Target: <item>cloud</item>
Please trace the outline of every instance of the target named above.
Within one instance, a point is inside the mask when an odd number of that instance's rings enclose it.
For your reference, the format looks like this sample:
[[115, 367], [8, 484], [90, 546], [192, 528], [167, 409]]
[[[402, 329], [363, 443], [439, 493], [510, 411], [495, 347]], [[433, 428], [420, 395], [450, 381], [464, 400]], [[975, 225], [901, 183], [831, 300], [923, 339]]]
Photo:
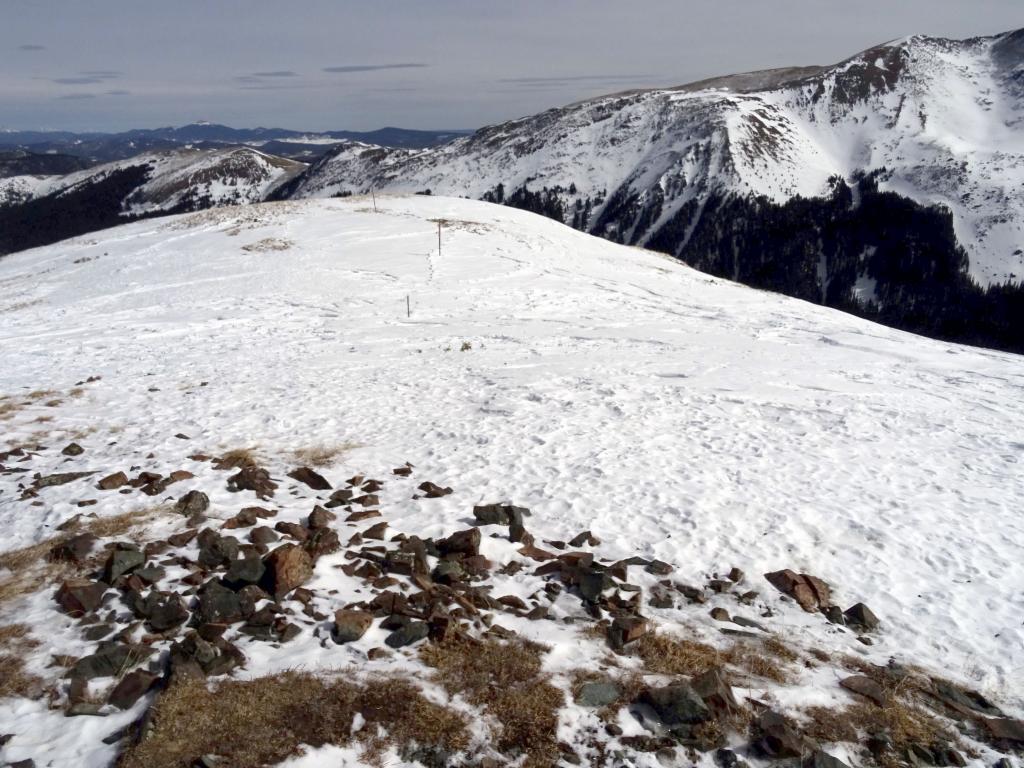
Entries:
[[59, 100], [79, 100], [94, 99], [96, 94], [86, 93], [82, 93], [80, 94], [67, 94], [56, 97]]
[[33, 51], [41, 51], [46, 49], [46, 47], [42, 45], [34, 44], [24, 44], [18, 46], [18, 50], [30, 52]]
[[267, 72], [255, 72], [250, 76], [257, 78], [270, 78], [293, 77], [299, 76], [294, 71], [269, 71]]
[[52, 79], [52, 82], [62, 85], [74, 85], [95, 84], [103, 82], [103, 78], [87, 76], [83, 76], [79, 77], [65, 77]]
[[421, 63], [396, 63], [392, 64], [372, 65], [354, 65], [327, 67], [323, 69], [324, 72], [345, 74], [349, 73], [368, 72], [386, 70], [420, 68], [428, 67], [429, 65]]
[[116, 89], [114, 90], [109, 90], [105, 92], [105, 95], [116, 96], [126, 96], [131, 95], [131, 91], [120, 89]]
[[119, 71], [109, 70], [90, 70], [88, 71], [84, 71], [80, 74], [87, 76], [103, 79], [118, 79], [123, 73]]

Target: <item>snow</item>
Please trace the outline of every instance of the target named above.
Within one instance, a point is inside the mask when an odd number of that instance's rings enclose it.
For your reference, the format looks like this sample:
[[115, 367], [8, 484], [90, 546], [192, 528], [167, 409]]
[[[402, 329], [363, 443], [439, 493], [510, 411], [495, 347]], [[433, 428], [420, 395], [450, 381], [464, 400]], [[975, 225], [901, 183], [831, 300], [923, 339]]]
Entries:
[[[263, 204], [139, 222], [0, 260], [0, 394], [19, 397], [43, 388], [62, 392], [60, 406], [33, 405], [4, 423], [6, 444], [44, 443], [32, 470], [190, 469], [222, 518], [244, 505], [188, 455], [254, 445], [275, 476], [283, 476], [296, 449], [322, 444], [356, 445], [323, 473], [336, 482], [357, 472], [387, 477], [384, 514], [395, 530], [433, 537], [464, 526], [472, 504], [507, 499], [532, 508], [531, 529], [562, 540], [590, 528], [610, 558], [640, 555], [672, 562], [685, 583], [737, 565], [763, 594], [778, 600], [759, 574], [785, 567], [814, 574], [831, 583], [842, 606], [864, 600], [885, 623], [874, 647], [864, 648], [849, 635], [829, 635], [830, 642], [881, 665], [891, 658], [941, 671], [1021, 710], [1024, 661], [1024, 519], [1024, 414], [1018, 405], [1024, 376], [1019, 357], [923, 339], [816, 306], [707, 277], [663, 256], [598, 240], [529, 213], [464, 199], [377, 196], [378, 214], [361, 198]], [[44, 756], [58, 765], [104, 766], [115, 751], [97, 741], [140, 714], [141, 708], [106, 718], [68, 718], [40, 703], [0, 701], [0, 731], [20, 734], [2, 755], [9, 760]], [[75, 483], [42, 491], [43, 507], [19, 500], [18, 475], [0, 475], [0, 522], [4, 551], [39, 541], [79, 510], [73, 502], [97, 493]], [[381, 640], [372, 633], [343, 649], [304, 635], [277, 652], [252, 642], [247, 676], [283, 668], [369, 670], [364, 651]], [[44, 675], [50, 654], [83, 652], [45, 588], [0, 617], [45, 627], [30, 667]], [[566, 624], [508, 620], [511, 628], [554, 645], [548, 666], [567, 669], [585, 653]], [[819, 617], [788, 610], [771, 619], [790, 642], [814, 644], [828, 625]], [[351, 590], [354, 583], [331, 566], [342, 554], [321, 560], [312, 588]], [[89, 510], [108, 516], [139, 506], [138, 497], [111, 493]], [[456, 488], [453, 495], [427, 502], [410, 499], [423, 478]], [[310, 500], [278, 493], [283, 520], [308, 515]], [[512, 544], [484, 537], [484, 554], [501, 564], [514, 556]], [[58, 453], [74, 434], [87, 452], [71, 466]], [[516, 594], [520, 576], [498, 578], [497, 594]], [[413, 478], [392, 478], [389, 469], [408, 461], [417, 466]], [[355, 766], [351, 753], [331, 747], [322, 757]], [[66, 393], [91, 374], [103, 377], [76, 397]], [[269, 238], [287, 245], [285, 250], [244, 250]], [[288, 765], [321, 765], [315, 752]], [[437, 218], [447, 220], [437, 249]]]

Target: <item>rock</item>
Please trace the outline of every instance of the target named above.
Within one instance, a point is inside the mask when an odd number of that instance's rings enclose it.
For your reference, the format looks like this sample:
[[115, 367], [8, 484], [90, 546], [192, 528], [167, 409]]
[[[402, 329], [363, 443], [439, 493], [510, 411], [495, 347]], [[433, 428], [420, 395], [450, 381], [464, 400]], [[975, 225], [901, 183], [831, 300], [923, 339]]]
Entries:
[[38, 489], [63, 485], [96, 474], [96, 472], [74, 472], [70, 473], [61, 473], [34, 477], [33, 486]]
[[84, 450], [78, 443], [72, 442], [62, 449], [61, 454], [67, 456], [78, 456], [85, 452]]
[[307, 552], [314, 561], [324, 555], [331, 554], [337, 551], [341, 548], [341, 544], [337, 532], [330, 528], [319, 528], [313, 530], [302, 545], [303, 549]]
[[229, 624], [243, 619], [242, 604], [237, 593], [214, 580], [210, 580], [200, 590], [197, 617], [200, 624]]
[[258, 584], [262, 579], [266, 569], [260, 557], [247, 557], [231, 561], [223, 578], [224, 585], [231, 589], [236, 591], [248, 585]]
[[96, 610], [101, 604], [103, 596], [107, 589], [107, 585], [103, 583], [90, 581], [86, 579], [74, 578], [64, 581], [56, 594], [56, 600], [63, 611], [74, 617], [79, 617]]
[[201, 491], [195, 490], [191, 490], [182, 496], [177, 502], [175, 506], [175, 511], [180, 514], [187, 517], [197, 517], [206, 512], [209, 507], [209, 499], [207, 495]]
[[736, 753], [729, 749], [722, 748], [717, 750], [714, 756], [714, 761], [719, 768], [737, 768], [740, 762]]
[[248, 507], [241, 510], [234, 516], [225, 521], [221, 528], [230, 530], [252, 526], [256, 525], [258, 519], [253, 507]]
[[332, 486], [329, 481], [321, 475], [309, 467], [300, 467], [287, 474], [289, 477], [310, 487], [311, 489], [319, 491], [330, 490]]
[[423, 492], [427, 498], [438, 498], [443, 496], [450, 495], [454, 490], [450, 487], [445, 487], [443, 488], [429, 481], [425, 481], [418, 486], [418, 489]]
[[693, 678], [690, 684], [694, 691], [717, 716], [725, 716], [734, 714], [739, 711], [739, 706], [723, 671], [717, 668], [713, 668], [704, 673]]
[[307, 524], [310, 529], [327, 528], [332, 521], [336, 519], [336, 515], [320, 505], [316, 505], [308, 517]]
[[85, 563], [92, 551], [97, 537], [90, 533], [83, 533], [72, 537], [54, 546], [50, 551], [50, 556], [52, 560], [81, 564]]
[[766, 756], [782, 759], [802, 757], [808, 748], [807, 741], [784, 716], [772, 710], [766, 710], [757, 718], [756, 725], [760, 737], [756, 745], [759, 751]]
[[881, 685], [865, 675], [855, 675], [843, 679], [839, 682], [840, 686], [852, 692], [868, 698], [880, 707], [884, 707], [888, 702], [888, 697]]
[[273, 496], [278, 485], [270, 477], [269, 472], [261, 467], [253, 466], [243, 466], [237, 474], [227, 480], [228, 490], [232, 492], [239, 492], [245, 490], [253, 490], [261, 500], [266, 500]]
[[386, 645], [394, 649], [400, 648], [417, 642], [425, 638], [429, 635], [430, 629], [428, 624], [424, 622], [410, 622], [409, 624], [391, 633], [385, 640]]
[[877, 628], [880, 622], [873, 612], [863, 603], [858, 603], [853, 606], [844, 612], [846, 624], [860, 629], [869, 631]]
[[711, 618], [717, 621], [726, 622], [732, 621], [731, 618], [727, 610], [721, 607], [715, 607], [710, 612]]
[[440, 560], [431, 575], [432, 579], [436, 582], [442, 584], [450, 585], [454, 583], [463, 581], [466, 577], [466, 573], [458, 561], [450, 560]]
[[598, 546], [601, 540], [597, 539], [589, 530], [582, 532], [569, 541], [569, 545], [573, 547], [579, 547], [585, 544], [592, 546]]
[[734, 583], [738, 583], [742, 582], [745, 577], [744, 571], [736, 567], [732, 567], [727, 575], [727, 578]]
[[124, 544], [118, 544], [116, 549], [111, 552], [106, 561], [103, 580], [108, 584], [112, 584], [120, 577], [144, 565], [145, 557], [143, 553], [132, 545]]
[[447, 537], [436, 542], [437, 549], [442, 555], [459, 554], [467, 556], [474, 556], [479, 554], [479, 548], [481, 540], [481, 534], [479, 528], [472, 528], [454, 533]]
[[488, 504], [484, 505], [474, 506], [473, 510], [473, 514], [478, 524], [485, 525], [508, 525], [510, 521], [509, 514], [505, 505], [497, 504]]
[[102, 705], [90, 702], [78, 702], [68, 707], [64, 714], [68, 717], [88, 716], [103, 717], [106, 715], [102, 711]]
[[845, 626], [846, 622], [842, 609], [837, 606], [833, 605], [826, 608], [824, 612], [827, 620], [831, 623], [842, 626]]
[[401, 476], [405, 477], [411, 475], [412, 471], [412, 465], [408, 465], [392, 469], [393, 474], [397, 476]]
[[1010, 744], [1019, 746], [1024, 744], [1024, 721], [1007, 718], [983, 718], [983, 723], [990, 737], [999, 742], [1006, 742]]
[[388, 526], [387, 522], [381, 522], [374, 525], [362, 532], [362, 536], [366, 539], [383, 540], [386, 535], [386, 530]]
[[372, 623], [372, 614], [364, 611], [343, 609], [335, 612], [335, 621], [332, 635], [337, 643], [346, 643], [356, 641], [362, 638]]
[[584, 683], [577, 693], [575, 699], [578, 704], [585, 707], [603, 707], [615, 703], [623, 693], [622, 688], [614, 682], [610, 681], [592, 681]]
[[270, 544], [276, 542], [279, 538], [276, 532], [272, 529], [266, 526], [260, 526], [249, 532], [249, 539], [253, 544], [262, 545]]
[[196, 538], [198, 532], [194, 529], [190, 529], [180, 533], [171, 535], [167, 537], [167, 540], [170, 545], [176, 547], [183, 547], [188, 545], [192, 540]]
[[813, 751], [811, 754], [803, 759], [801, 764], [802, 768], [850, 768], [850, 766], [831, 755], [819, 749]]
[[1012, 761], [1008, 758], [1004, 757], [998, 760], [993, 764], [993, 768], [1014, 768]]
[[528, 546], [532, 544], [534, 538], [525, 530], [524, 517], [528, 510], [520, 507], [510, 506], [506, 508], [509, 518], [509, 540], [514, 543], [522, 543]]
[[653, 560], [644, 567], [646, 571], [655, 575], [664, 576], [668, 575], [675, 569], [669, 564], [659, 560]]
[[780, 591], [794, 599], [806, 612], [814, 612], [821, 608], [827, 608], [830, 604], [830, 589], [825, 582], [813, 576], [806, 574], [798, 574], [791, 570], [784, 570], [765, 574], [765, 578]]
[[279, 521], [275, 526], [275, 530], [288, 535], [300, 542], [306, 541], [309, 536], [309, 530], [300, 524], [291, 522]]
[[201, 533], [198, 540], [199, 546], [198, 563], [205, 568], [212, 569], [229, 565], [238, 558], [240, 544], [237, 539], [231, 536], [221, 536], [210, 529], [205, 529]]
[[591, 569], [581, 569], [577, 575], [579, 592], [585, 601], [592, 603], [599, 602], [603, 591], [607, 588], [611, 586], [610, 580], [605, 572]]
[[137, 598], [132, 603], [133, 610], [139, 617], [148, 620], [153, 630], [157, 632], [166, 632], [184, 623], [189, 617], [189, 612], [182, 603], [180, 597], [174, 593], [152, 590], [143, 598]]
[[973, 718], [980, 714], [997, 717], [1003, 716], [1001, 710], [990, 702], [986, 697], [975, 691], [963, 690], [944, 680], [936, 678], [932, 680], [933, 686], [931, 693], [943, 704], [960, 714]]
[[153, 649], [143, 646], [126, 644], [113, 641], [105, 641], [100, 643], [97, 653], [79, 659], [72, 667], [68, 674], [69, 678], [89, 680], [100, 677], [113, 677], [119, 675], [135, 665], [153, 653]]
[[619, 616], [614, 619], [608, 631], [608, 637], [609, 643], [613, 649], [620, 650], [629, 643], [638, 639], [648, 631], [648, 624], [645, 618], [637, 616]]
[[711, 718], [712, 713], [689, 683], [681, 682], [658, 688], [648, 688], [641, 695], [640, 700], [654, 709], [662, 723], [669, 726], [701, 723]]
[[300, 547], [293, 544], [283, 544], [268, 554], [264, 561], [267, 570], [265, 579], [267, 591], [273, 595], [276, 599], [280, 599], [293, 589], [300, 586], [308, 580], [313, 574], [313, 561], [309, 554]]
[[159, 678], [155, 674], [142, 670], [136, 670], [124, 676], [109, 694], [108, 703], [122, 710], [130, 709], [135, 703], [151, 689]]

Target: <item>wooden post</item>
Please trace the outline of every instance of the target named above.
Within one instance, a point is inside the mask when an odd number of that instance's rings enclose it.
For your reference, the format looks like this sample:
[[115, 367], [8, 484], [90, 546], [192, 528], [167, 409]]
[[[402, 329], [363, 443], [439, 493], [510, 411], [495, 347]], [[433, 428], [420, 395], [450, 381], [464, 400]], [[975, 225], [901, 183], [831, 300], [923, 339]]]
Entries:
[[410, 298], [408, 294], [407, 295], [407, 318], [411, 317]]
[[373, 188], [371, 186], [371, 195], [373, 203], [373, 206], [374, 212], [378, 212], [377, 211], [375, 200], [375, 193]]
[[441, 223], [442, 222], [438, 221], [438, 239], [439, 257], [441, 254]]

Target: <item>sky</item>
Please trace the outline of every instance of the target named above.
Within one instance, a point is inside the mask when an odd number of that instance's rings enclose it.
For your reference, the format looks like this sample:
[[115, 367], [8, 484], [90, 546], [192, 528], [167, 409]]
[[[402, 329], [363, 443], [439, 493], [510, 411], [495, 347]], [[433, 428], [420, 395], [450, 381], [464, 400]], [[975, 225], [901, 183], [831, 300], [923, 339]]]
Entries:
[[203, 119], [240, 127], [279, 127], [306, 130], [369, 130], [386, 126], [443, 130], [481, 127], [593, 96], [632, 88], [677, 85], [713, 76], [774, 67], [834, 63], [878, 43], [913, 34], [963, 38], [1024, 28], [1022, 0], [587, 0], [305, 0], [293, 3], [258, 0], [0, 0], [0, 128], [111, 131], [185, 124]]

